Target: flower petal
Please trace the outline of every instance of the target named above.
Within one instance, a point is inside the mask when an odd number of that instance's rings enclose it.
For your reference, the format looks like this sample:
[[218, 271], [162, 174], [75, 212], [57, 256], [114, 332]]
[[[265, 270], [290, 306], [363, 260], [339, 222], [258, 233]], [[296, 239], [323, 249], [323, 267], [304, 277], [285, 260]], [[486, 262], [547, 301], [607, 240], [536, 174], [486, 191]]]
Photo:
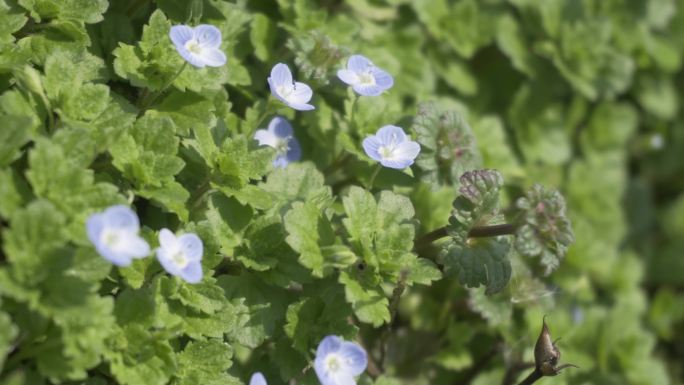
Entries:
[[275, 116], [269, 123], [268, 127], [268, 131], [272, 133], [279, 138], [287, 138], [293, 135], [293, 129], [291, 125], [285, 118], [279, 116]]
[[284, 85], [291, 85], [293, 82], [292, 74], [288, 66], [282, 63], [278, 63], [272, 68], [270, 77], [272, 84], [272, 89], [279, 86]]
[[215, 67], [219, 67], [225, 65], [227, 60], [225, 53], [218, 48], [205, 48], [199, 56], [203, 62], [206, 66]]
[[352, 71], [357, 72], [361, 72], [367, 70], [368, 67], [373, 66], [373, 64], [370, 60], [365, 57], [361, 55], [352, 55], [348, 60], [347, 64], [347, 68]]
[[215, 26], [206, 24], [202, 24], [195, 27], [193, 31], [193, 37], [198, 40], [199, 45], [203, 48], [216, 48], [220, 47], [222, 38], [220, 30]]
[[181, 271], [177, 266], [172, 260], [172, 253], [170, 250], [163, 247], [156, 248], [156, 255], [157, 259], [164, 269], [166, 271], [170, 274], [175, 275], [180, 275]]
[[128, 207], [123, 205], [116, 205], [105, 210], [104, 215], [104, 227], [120, 228], [124, 228], [133, 232], [137, 232], [139, 229], [139, 220], [135, 212]]
[[412, 159], [396, 159], [391, 158], [387, 159], [384, 159], [380, 161], [381, 165], [385, 167], [402, 170], [410, 166], [415, 161]]
[[308, 85], [304, 83], [298, 82], [294, 82], [294, 89], [292, 93], [288, 96], [288, 101], [293, 104], [306, 104], [311, 100], [313, 93], [312, 89]]
[[133, 233], [125, 233], [124, 237], [119, 241], [121, 245], [117, 251], [122, 254], [126, 255], [130, 258], [141, 258], [145, 257], [150, 254], [150, 246], [144, 239]]
[[396, 126], [392, 125], [387, 125], [382, 127], [377, 131], [376, 135], [382, 145], [398, 144], [403, 142], [407, 140], [406, 135], [401, 127]]
[[288, 145], [289, 149], [286, 154], [286, 158], [288, 162], [293, 162], [297, 161], [301, 159], [301, 148], [299, 143], [297, 139], [293, 137], [289, 139]]
[[193, 38], [193, 29], [186, 25], [177, 25], [171, 27], [169, 32], [169, 36], [171, 40], [177, 48], [180, 46], [184, 46], [187, 41]]
[[182, 251], [186, 258], [190, 261], [198, 261], [202, 259], [203, 253], [203, 242], [196, 234], [192, 233], [185, 233], [178, 237], [178, 242]]
[[343, 340], [339, 337], [334, 335], [329, 335], [324, 337], [319, 344], [317, 348], [316, 355], [316, 359], [323, 358], [328, 354], [338, 351], [342, 345]]
[[267, 385], [266, 379], [265, 378], [262, 373], [258, 372], [255, 372], [252, 376], [250, 380], [249, 385]]
[[162, 228], [159, 233], [159, 238], [160, 247], [166, 249], [170, 250], [174, 250], [179, 247], [177, 238], [173, 232], [166, 228]]
[[361, 374], [365, 370], [367, 366], [367, 355], [366, 351], [357, 344], [352, 342], [344, 341], [338, 353], [343, 357], [344, 357], [344, 361], [348, 368], [348, 370], [352, 375], [357, 376]]
[[96, 248], [97, 252], [104, 258], [113, 264], [120, 267], [125, 267], [130, 265], [132, 261], [132, 257], [123, 253], [117, 252], [103, 245], [97, 245]]
[[383, 88], [377, 85], [370, 85], [355, 84], [353, 87], [354, 91], [361, 95], [366, 96], [377, 96], [381, 94], [384, 90]]
[[379, 149], [382, 145], [376, 136], [369, 136], [363, 140], [362, 145], [366, 154], [372, 159], [376, 161], [380, 161], [383, 159], [379, 153]]
[[280, 140], [272, 131], [264, 129], [260, 129], [255, 132], [254, 139], [258, 141], [260, 146], [266, 145], [275, 148]]
[[336, 385], [356, 385], [356, 382], [352, 374], [348, 372], [341, 372], [331, 377], [333, 378], [332, 379], [332, 383]]
[[189, 51], [183, 46], [181, 47], [177, 47], [177, 51], [181, 56], [185, 60], [190, 64], [197, 68], [205, 68], [206, 64], [204, 56], [198, 55]]
[[375, 80], [377, 86], [378, 86], [384, 90], [386, 90], [392, 87], [394, 83], [393, 77], [385, 71], [376, 67], [371, 70], [371, 74], [372, 74]]
[[400, 144], [394, 149], [393, 154], [393, 158], [398, 159], [409, 159], [413, 161], [418, 155], [420, 153], [421, 147], [417, 142], [408, 140], [408, 141], [404, 142]]
[[353, 85], [358, 84], [360, 80], [356, 72], [346, 69], [342, 69], [337, 72], [337, 77], [343, 82], [349, 85]]
[[86, 222], [86, 229], [89, 240], [95, 245], [99, 244], [100, 235], [104, 227], [104, 213], [97, 213], [89, 216]]
[[305, 103], [292, 103], [288, 102], [287, 105], [295, 110], [304, 111], [314, 110], [315, 106]]
[[274, 82], [274, 81], [271, 77], [267, 78], [267, 79], [271, 92], [272, 95], [283, 103], [288, 104], [288, 103], [278, 92], [277, 86]]
[[198, 261], [191, 262], [184, 268], [180, 272], [179, 276], [187, 282], [192, 284], [200, 282], [203, 278], [202, 267], [201, 263]]

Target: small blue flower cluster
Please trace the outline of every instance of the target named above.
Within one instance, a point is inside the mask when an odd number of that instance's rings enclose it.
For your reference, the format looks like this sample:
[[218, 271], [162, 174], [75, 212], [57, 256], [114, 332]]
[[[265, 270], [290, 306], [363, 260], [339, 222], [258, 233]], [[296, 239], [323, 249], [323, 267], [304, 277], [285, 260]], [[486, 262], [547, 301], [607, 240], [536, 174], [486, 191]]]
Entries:
[[[355, 377], [359, 376], [367, 368], [367, 354], [363, 348], [356, 343], [345, 341], [337, 336], [332, 335], [324, 337], [318, 346], [314, 363], [314, 369], [318, 378], [322, 385], [356, 385]], [[252, 375], [249, 385], [267, 385], [266, 380], [262, 373], [257, 372]]]
[[[199, 68], [207, 66], [220, 66], [226, 64], [226, 56], [220, 49], [222, 32], [212, 25], [200, 25], [194, 28], [184, 25], [171, 27], [170, 37], [180, 55], [190, 64]], [[367, 155], [385, 167], [397, 169], [403, 169], [412, 165], [420, 150], [420, 146], [416, 141], [411, 141], [400, 127], [388, 125], [379, 129], [376, 134], [368, 137], [363, 142], [363, 147]], [[341, 81], [351, 86], [356, 93], [363, 96], [377, 96], [390, 89], [395, 81], [390, 74], [376, 66], [367, 58], [361, 55], [352, 55], [348, 60], [346, 69], [339, 70], [336, 75]], [[300, 111], [308, 111], [316, 108], [309, 103], [313, 95], [312, 88], [305, 83], [294, 81], [291, 70], [286, 64], [278, 63], [273, 67], [267, 80], [272, 95], [287, 106]], [[275, 148], [277, 155], [274, 163], [274, 167], [285, 167], [291, 162], [298, 161], [302, 155], [299, 143], [293, 134], [292, 126], [283, 117], [274, 117], [266, 129], [257, 130], [254, 137], [260, 144]]]
[[[93, 214], [87, 219], [86, 230], [89, 238], [100, 255], [117, 266], [125, 267], [131, 264], [132, 260], [147, 257], [151, 250], [149, 244], [139, 236], [140, 223], [137, 214], [128, 207], [121, 205], [115, 205], [100, 213]], [[202, 277], [203, 242], [195, 233], [187, 233], [177, 236], [165, 227], [159, 231], [159, 247], [155, 250], [158, 261], [167, 272], [183, 279], [189, 283], [196, 283], [201, 281]]]

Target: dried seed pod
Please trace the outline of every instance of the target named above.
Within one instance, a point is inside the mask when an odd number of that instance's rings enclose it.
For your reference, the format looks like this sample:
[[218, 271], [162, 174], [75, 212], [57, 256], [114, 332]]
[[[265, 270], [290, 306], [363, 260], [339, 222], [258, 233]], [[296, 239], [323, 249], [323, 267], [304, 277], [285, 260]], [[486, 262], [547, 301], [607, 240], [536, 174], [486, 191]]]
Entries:
[[570, 367], [578, 367], [572, 364], [568, 364], [557, 366], [561, 355], [560, 351], [555, 343], [557, 341], [552, 341], [550, 333], [544, 318], [541, 332], [535, 345], [534, 353], [536, 370], [540, 372], [544, 376], [554, 376], [559, 374], [561, 370]]

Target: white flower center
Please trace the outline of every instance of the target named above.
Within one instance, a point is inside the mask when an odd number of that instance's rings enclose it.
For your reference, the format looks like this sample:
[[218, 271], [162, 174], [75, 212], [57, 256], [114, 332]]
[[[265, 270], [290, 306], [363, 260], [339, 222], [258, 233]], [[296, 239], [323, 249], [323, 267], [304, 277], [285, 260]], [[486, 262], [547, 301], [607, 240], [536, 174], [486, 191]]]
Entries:
[[192, 53], [198, 55], [201, 53], [202, 49], [198, 41], [194, 39], [192, 39], [185, 43], [185, 48]]
[[275, 151], [279, 154], [285, 154], [290, 150], [289, 145], [289, 137], [285, 138], [284, 138], [277, 140], [274, 146]]
[[293, 93], [295, 89], [293, 85], [289, 85], [286, 84], [277, 86], [276, 90], [277, 94], [286, 99]]
[[122, 244], [125, 238], [124, 232], [120, 229], [104, 229], [100, 236], [100, 240], [102, 244], [106, 245], [109, 249], [116, 250], [122, 249], [126, 245]]
[[358, 74], [360, 84], [366, 86], [372, 86], [376, 84], [376, 82], [375, 78], [369, 69], [366, 71]]
[[170, 256], [171, 261], [180, 269], [182, 269], [186, 267], [188, 263], [188, 261], [185, 255], [182, 251], [183, 250], [178, 250]]
[[393, 153], [395, 149], [395, 146], [392, 142], [392, 144], [385, 146], [381, 146], [378, 150], [379, 153], [382, 158], [387, 159], [391, 158], [393, 157]]
[[326, 357], [325, 362], [325, 367], [327, 372], [332, 373], [338, 372], [342, 367], [343, 361], [342, 363], [342, 358], [340, 357], [336, 354], [330, 354]]

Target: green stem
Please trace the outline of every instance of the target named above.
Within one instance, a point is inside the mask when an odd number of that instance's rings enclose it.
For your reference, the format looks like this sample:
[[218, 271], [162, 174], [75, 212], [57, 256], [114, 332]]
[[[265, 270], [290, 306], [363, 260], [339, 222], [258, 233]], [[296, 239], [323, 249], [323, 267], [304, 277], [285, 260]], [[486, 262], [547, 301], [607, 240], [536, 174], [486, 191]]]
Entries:
[[335, 171], [352, 159], [352, 158], [351, 154], [343, 150], [341, 154], [324, 170], [324, 174], [328, 175]]
[[3, 372], [10, 372], [18, 366], [23, 360], [34, 357], [43, 351], [51, 349], [60, 345], [61, 341], [58, 339], [54, 338], [49, 340], [42, 343], [35, 344], [28, 346], [24, 347], [15, 354], [9, 357], [4, 366]]
[[350, 126], [350, 128], [356, 128], [355, 125], [354, 118], [356, 110], [357, 102], [359, 98], [356, 94], [355, 92], [353, 95], [352, 107], [351, 105], [349, 122]]
[[148, 100], [142, 100], [140, 104], [140, 110], [137, 116], [141, 116], [149, 107], [153, 105], [156, 101], [172, 84], [181, 74], [184, 71], [188, 64], [187, 60], [174, 75], [162, 86], [160, 90], [151, 95]]
[[396, 314], [398, 310], [399, 301], [406, 287], [406, 280], [408, 276], [408, 272], [404, 270], [401, 271], [399, 280], [396, 287], [394, 289], [391, 296], [389, 309], [390, 313], [390, 320], [386, 325], [380, 339], [380, 356], [378, 363], [380, 370], [384, 372], [384, 365], [389, 337], [391, 333], [392, 326], [396, 318]]
[[211, 189], [210, 178], [211, 177], [207, 176], [191, 195], [188, 201], [188, 206], [191, 210], [196, 208], [202, 201], [202, 199]]
[[372, 175], [370, 179], [369, 184], [368, 190], [372, 190], [374, 183], [374, 182], [382, 167], [380, 164], [378, 164]]
[[253, 132], [257, 130], [265, 119], [270, 115], [276, 112], [277, 110], [277, 106], [273, 98], [269, 96], [267, 100], [267, 104], [262, 114], [258, 119], [255, 125], [255, 126], [249, 134], [250, 138], [252, 136]]

